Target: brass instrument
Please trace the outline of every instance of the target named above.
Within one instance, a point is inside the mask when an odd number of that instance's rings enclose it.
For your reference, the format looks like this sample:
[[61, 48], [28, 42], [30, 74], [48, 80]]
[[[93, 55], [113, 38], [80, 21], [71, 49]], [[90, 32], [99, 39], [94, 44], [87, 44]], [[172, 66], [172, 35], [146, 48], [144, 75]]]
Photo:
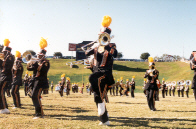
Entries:
[[4, 53], [0, 53], [0, 59], [3, 60], [4, 58]]
[[191, 84], [191, 80], [186, 80], [186, 85], [190, 85]]
[[[98, 38], [98, 40], [92, 42], [85, 45], [80, 48], [84, 51], [86, 51], [92, 49], [93, 49], [93, 47], [103, 46], [107, 46], [110, 42], [112, 38], [114, 38], [113, 34], [110, 38], [110, 35], [109, 34], [104, 32], [105, 33], [100, 34]], [[84, 48], [90, 45], [91, 45], [94, 44], [93, 46], [86, 50]]]
[[28, 51], [24, 52], [26, 53], [23, 53], [22, 57], [22, 61], [25, 63], [29, 64], [30, 63], [34, 63], [40, 60], [36, 57], [34, 56], [36, 55], [32, 55], [32, 53]]

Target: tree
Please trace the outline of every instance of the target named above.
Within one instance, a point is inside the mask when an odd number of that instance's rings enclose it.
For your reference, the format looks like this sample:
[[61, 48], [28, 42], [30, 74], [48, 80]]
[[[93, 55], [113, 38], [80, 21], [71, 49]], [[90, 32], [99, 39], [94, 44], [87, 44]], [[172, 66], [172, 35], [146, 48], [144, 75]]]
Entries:
[[62, 56], [63, 56], [61, 52], [56, 52], [52, 55], [62, 58]]
[[118, 52], [117, 57], [118, 58], [122, 58], [123, 56], [122, 52]]
[[147, 60], [150, 55], [148, 52], [144, 52], [146, 53], [142, 53], [140, 57], [140, 59], [146, 60], [146, 58]]

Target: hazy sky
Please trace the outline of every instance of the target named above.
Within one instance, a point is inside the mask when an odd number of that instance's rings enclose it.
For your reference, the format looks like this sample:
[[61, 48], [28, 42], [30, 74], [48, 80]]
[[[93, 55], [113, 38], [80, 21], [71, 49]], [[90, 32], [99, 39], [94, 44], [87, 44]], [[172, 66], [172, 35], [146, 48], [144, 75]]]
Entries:
[[68, 50], [68, 43], [79, 43], [83, 41], [93, 41], [97, 39], [101, 24], [102, 19], [104, 15], [110, 15], [112, 18], [112, 22], [110, 26], [112, 33], [116, 37], [111, 41], [115, 43], [119, 52], [123, 52], [124, 58], [139, 59], [142, 52], [149, 52], [151, 56], [160, 56], [165, 53], [173, 55], [178, 55], [183, 56], [183, 45], [184, 47], [184, 56], [188, 58], [191, 52], [196, 49], [196, 1], [180, 0], [151, 0], [92, 0], [0, 0], [0, 44], [3, 44], [4, 38], [9, 38], [11, 42], [9, 47], [12, 47], [12, 53], [15, 54], [16, 49], [22, 53], [27, 50], [33, 50], [36, 52], [40, 51], [39, 44], [41, 37], [48, 38], [47, 56], [53, 55], [54, 52], [62, 52], [64, 56], [72, 54]]

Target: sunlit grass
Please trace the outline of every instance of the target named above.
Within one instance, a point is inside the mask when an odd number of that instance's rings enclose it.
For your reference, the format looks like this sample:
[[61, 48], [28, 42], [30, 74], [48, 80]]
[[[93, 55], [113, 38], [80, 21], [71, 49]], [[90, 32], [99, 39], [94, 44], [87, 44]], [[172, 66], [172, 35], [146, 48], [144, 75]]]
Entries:
[[[58, 92], [51, 93], [51, 92], [47, 95], [43, 95], [42, 101], [45, 117], [44, 119], [40, 119], [34, 120], [32, 119], [35, 113], [34, 108], [32, 101], [28, 96], [24, 96], [24, 91], [20, 90], [21, 95], [22, 109], [12, 109], [13, 105], [12, 106], [13, 102], [12, 98], [7, 98], [10, 114], [0, 114], [0, 128], [7, 128], [11, 129], [22, 128], [90, 128], [94, 129], [103, 127], [98, 126], [99, 122], [99, 119], [97, 115], [97, 109], [93, 99], [93, 95], [90, 95], [85, 92], [84, 94], [78, 93], [73, 94], [73, 93], [69, 96], [60, 97]], [[179, 97], [167, 96], [163, 99], [160, 93], [160, 101], [156, 102], [157, 111], [153, 112], [149, 110], [147, 103], [146, 97], [141, 93], [136, 93], [134, 98], [128, 97], [112, 96], [108, 95], [110, 103], [106, 104], [109, 114], [109, 119], [112, 125], [104, 128], [114, 128], [118, 129], [123, 128], [131, 128], [129, 127], [140, 128], [196, 128], [195, 124], [196, 120], [195, 113], [196, 101], [195, 103], [192, 93], [189, 98], [183, 97], [185, 98]]]

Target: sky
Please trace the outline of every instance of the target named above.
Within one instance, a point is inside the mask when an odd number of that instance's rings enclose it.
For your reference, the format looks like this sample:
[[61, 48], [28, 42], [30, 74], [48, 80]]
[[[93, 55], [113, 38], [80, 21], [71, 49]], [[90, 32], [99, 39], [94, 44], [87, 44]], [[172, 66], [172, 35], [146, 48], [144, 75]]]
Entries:
[[116, 43], [118, 51], [123, 53], [123, 58], [132, 59], [139, 59], [142, 53], [147, 52], [153, 57], [165, 54], [185, 56], [185, 58], [189, 58], [192, 51], [195, 50], [196, 44], [196, 1], [186, 0], [98, 0], [23, 0], [0, 0], [0, 44], [3, 44], [3, 40], [7, 38], [10, 40], [10, 47], [12, 47], [12, 54], [15, 54], [15, 51], [25, 52], [27, 50], [33, 50], [36, 52], [40, 52], [39, 42], [42, 37], [47, 38], [48, 44], [46, 48], [48, 57], [52, 55], [56, 52], [62, 52], [63, 56], [75, 56], [75, 52], [68, 51], [68, 43], [80, 43], [83, 41], [94, 41], [98, 39], [98, 34], [100, 30], [103, 16], [107, 15], [111, 16], [112, 20], [110, 27], [113, 30], [111, 34], [115, 36], [110, 42]]

